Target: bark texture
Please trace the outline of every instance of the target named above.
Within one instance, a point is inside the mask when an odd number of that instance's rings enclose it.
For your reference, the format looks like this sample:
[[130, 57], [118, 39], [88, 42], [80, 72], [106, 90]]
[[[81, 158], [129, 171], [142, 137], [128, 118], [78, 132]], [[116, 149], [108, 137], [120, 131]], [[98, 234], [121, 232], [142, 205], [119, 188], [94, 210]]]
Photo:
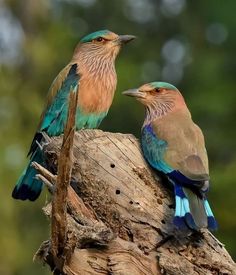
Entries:
[[[161, 180], [159, 176], [149, 167], [143, 158], [140, 149], [139, 142], [131, 135], [109, 133], [98, 130], [84, 130], [75, 134], [73, 152], [71, 185], [68, 189], [67, 208], [67, 238], [63, 254], [65, 265], [61, 266], [52, 254], [50, 241], [45, 241], [35, 255], [50, 265], [55, 274], [90, 274], [99, 275], [103, 274], [116, 275], [147, 275], [168, 274], [181, 275], [236, 274], [236, 266], [228, 253], [220, 242], [207, 230], [197, 231], [179, 232], [173, 227], [172, 220], [174, 213], [174, 203], [172, 190], [166, 181]], [[57, 175], [57, 162], [63, 138], [59, 137], [51, 140], [43, 149], [47, 160], [47, 168], [52, 174]], [[44, 209], [45, 213], [49, 216], [51, 215], [51, 207], [49, 203]], [[49, 181], [53, 176], [47, 176], [39, 169]]]

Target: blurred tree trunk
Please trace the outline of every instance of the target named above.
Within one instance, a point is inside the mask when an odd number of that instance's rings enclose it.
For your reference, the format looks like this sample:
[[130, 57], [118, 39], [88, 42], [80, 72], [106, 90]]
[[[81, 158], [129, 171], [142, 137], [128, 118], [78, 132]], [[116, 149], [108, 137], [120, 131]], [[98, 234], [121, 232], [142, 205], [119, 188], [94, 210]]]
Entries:
[[[161, 180], [147, 165], [142, 156], [137, 139], [130, 135], [108, 133], [97, 130], [86, 130], [76, 133], [74, 142], [73, 155], [73, 164], [71, 180], [71, 185], [68, 190], [67, 213], [67, 230], [66, 245], [57, 260], [52, 254], [50, 241], [43, 242], [36, 255], [49, 265], [55, 274], [93, 274], [97, 275], [106, 274], [118, 275], [122, 274], [127, 275], [182, 274], [236, 274], [236, 266], [222, 244], [218, 242], [208, 230], [204, 230], [200, 233], [191, 231], [182, 233], [177, 231], [173, 228], [172, 221], [174, 210], [174, 204], [172, 191], [161, 184]], [[62, 137], [51, 140], [44, 148], [47, 161], [47, 169], [56, 175], [57, 161], [61, 149]], [[51, 204], [44, 208], [45, 213], [50, 216], [51, 212]]]

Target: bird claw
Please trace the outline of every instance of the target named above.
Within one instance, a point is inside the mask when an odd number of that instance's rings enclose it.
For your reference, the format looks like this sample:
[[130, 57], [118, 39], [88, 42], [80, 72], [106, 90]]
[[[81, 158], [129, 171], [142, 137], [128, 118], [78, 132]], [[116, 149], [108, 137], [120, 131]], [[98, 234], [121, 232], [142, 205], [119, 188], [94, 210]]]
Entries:
[[44, 139], [40, 142], [39, 143], [36, 139], [36, 143], [39, 149], [42, 151], [44, 146], [48, 145], [51, 140], [51, 139], [45, 132], [41, 132], [41, 134], [43, 138]]
[[42, 152], [43, 149], [43, 145], [41, 145], [36, 139], [36, 143], [38, 147]]
[[48, 136], [46, 132], [41, 132], [42, 135], [46, 143], [49, 143], [51, 140], [52, 139]]
[[36, 175], [36, 178], [42, 181], [47, 187], [49, 191], [49, 192], [53, 194], [55, 191], [55, 185], [57, 176], [52, 174], [52, 173], [36, 162], [32, 162], [31, 166], [35, 168], [35, 169], [40, 173]]
[[40, 174], [37, 174], [36, 177], [37, 180], [41, 180], [45, 185], [50, 193], [53, 194], [55, 193], [55, 187], [56, 189], [55, 185], [53, 185], [50, 181]]
[[219, 246], [223, 248], [224, 246], [225, 248], [225, 244], [224, 244], [217, 239], [209, 230], [208, 233], [216, 242]]

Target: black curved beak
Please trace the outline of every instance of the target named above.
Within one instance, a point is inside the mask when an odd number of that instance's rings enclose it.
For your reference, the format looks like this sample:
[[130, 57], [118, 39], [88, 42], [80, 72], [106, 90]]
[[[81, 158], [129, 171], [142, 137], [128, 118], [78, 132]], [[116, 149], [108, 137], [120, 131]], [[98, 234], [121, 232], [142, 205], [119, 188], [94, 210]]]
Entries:
[[119, 43], [122, 44], [126, 44], [135, 39], [136, 39], [136, 36], [132, 35], [119, 35], [118, 40]]

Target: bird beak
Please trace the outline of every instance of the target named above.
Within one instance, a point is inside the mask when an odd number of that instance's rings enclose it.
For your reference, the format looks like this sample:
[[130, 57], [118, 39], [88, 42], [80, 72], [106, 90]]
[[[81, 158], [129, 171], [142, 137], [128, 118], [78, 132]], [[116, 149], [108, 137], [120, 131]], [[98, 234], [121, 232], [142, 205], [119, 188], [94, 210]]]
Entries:
[[138, 98], [144, 99], [146, 96], [147, 95], [143, 92], [141, 92], [137, 89], [131, 89], [127, 90], [121, 93], [124, 95], [125, 95]]
[[124, 45], [122, 44], [126, 44], [131, 41], [135, 39], [137, 37], [133, 35], [119, 35], [118, 39], [117, 40], [118, 43]]

